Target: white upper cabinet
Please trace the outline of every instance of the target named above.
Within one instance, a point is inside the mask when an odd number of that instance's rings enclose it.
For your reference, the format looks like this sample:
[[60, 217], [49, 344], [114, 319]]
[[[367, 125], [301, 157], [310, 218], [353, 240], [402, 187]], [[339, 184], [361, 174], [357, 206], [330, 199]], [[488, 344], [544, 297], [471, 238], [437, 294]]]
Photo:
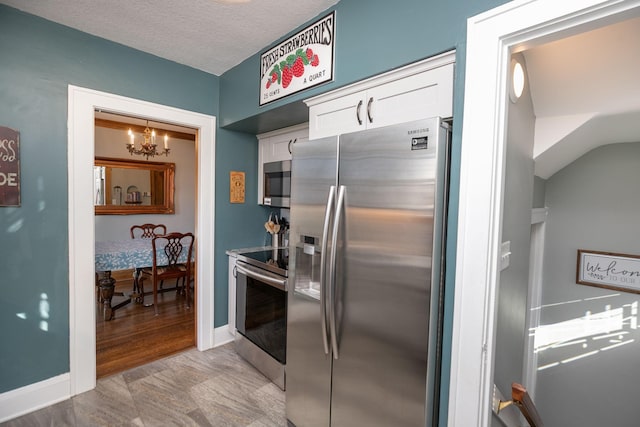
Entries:
[[280, 129], [257, 135], [259, 146], [258, 169], [258, 204], [263, 204], [264, 182], [264, 172], [263, 165], [267, 163], [287, 160], [291, 160], [292, 156], [291, 153], [292, 145], [298, 142], [309, 140], [308, 123]]
[[453, 89], [455, 50], [374, 77], [309, 99], [304, 101], [309, 107], [309, 138], [314, 139], [420, 119], [437, 116], [444, 118], [453, 117]]
[[291, 160], [291, 147], [296, 142], [308, 139], [308, 124], [304, 124], [278, 130], [263, 134], [258, 135], [259, 145], [259, 157], [261, 157], [261, 164], [278, 161]]
[[327, 101], [316, 104], [312, 104], [317, 98], [306, 101], [309, 106], [309, 138], [313, 139], [366, 129], [365, 116], [364, 118], [367, 98], [367, 94], [364, 90], [363, 92], [350, 93]]

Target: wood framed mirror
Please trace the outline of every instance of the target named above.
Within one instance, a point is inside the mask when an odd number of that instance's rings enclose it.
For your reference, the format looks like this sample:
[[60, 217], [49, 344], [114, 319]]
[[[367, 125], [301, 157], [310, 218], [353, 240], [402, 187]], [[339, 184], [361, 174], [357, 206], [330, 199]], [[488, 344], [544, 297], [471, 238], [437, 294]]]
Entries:
[[164, 214], [175, 214], [174, 198], [175, 186], [175, 163], [169, 163], [153, 162], [96, 157], [94, 165], [94, 202], [96, 215]]

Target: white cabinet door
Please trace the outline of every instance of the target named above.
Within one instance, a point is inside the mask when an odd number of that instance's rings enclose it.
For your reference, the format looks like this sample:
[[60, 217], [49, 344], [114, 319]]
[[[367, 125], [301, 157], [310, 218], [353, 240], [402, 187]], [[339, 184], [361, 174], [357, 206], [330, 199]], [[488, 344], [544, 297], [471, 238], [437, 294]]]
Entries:
[[309, 135], [308, 124], [303, 124], [281, 129], [258, 135], [259, 152], [258, 163], [258, 204], [263, 204], [264, 183], [263, 168], [263, 164], [278, 161], [291, 160], [291, 149], [293, 144], [300, 141], [309, 140]]
[[293, 149], [293, 145], [297, 143], [303, 142], [309, 140], [309, 133], [308, 129], [306, 129], [302, 132], [298, 132], [296, 136], [291, 140], [291, 143], [288, 147], [288, 152], [291, 158], [291, 150]]
[[258, 172], [257, 176], [258, 180], [258, 188], [257, 186], [258, 194], [257, 196], [258, 200], [258, 204], [263, 204], [264, 182], [264, 171], [263, 167], [264, 163], [270, 162], [271, 151], [268, 137], [264, 137], [262, 138], [258, 137]]
[[436, 116], [449, 119], [453, 114], [453, 88], [455, 53], [451, 51], [353, 84], [343, 88], [320, 95], [304, 101], [309, 107], [309, 138], [314, 139], [400, 123]]
[[337, 98], [327, 102], [311, 106], [309, 110], [309, 138], [314, 139], [345, 133], [352, 132], [366, 128], [366, 92], [358, 92]]
[[291, 156], [290, 147], [293, 142], [295, 138], [287, 136], [278, 138], [276, 137], [272, 137], [271, 140], [272, 161], [276, 161], [291, 160]]
[[453, 63], [448, 65], [407, 77], [372, 88], [367, 91], [367, 110], [366, 114], [367, 128], [373, 128], [437, 116], [446, 118], [452, 116]]
[[305, 129], [280, 135], [273, 136], [269, 138], [270, 154], [271, 161], [276, 161], [291, 160], [292, 156], [291, 153], [292, 145], [301, 140], [308, 139], [308, 129]]

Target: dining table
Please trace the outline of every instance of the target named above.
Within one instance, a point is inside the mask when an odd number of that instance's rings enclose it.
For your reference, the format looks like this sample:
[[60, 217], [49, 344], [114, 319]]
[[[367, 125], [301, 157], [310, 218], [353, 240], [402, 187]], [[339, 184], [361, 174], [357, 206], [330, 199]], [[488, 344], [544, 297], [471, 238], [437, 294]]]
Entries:
[[[114, 241], [95, 241], [95, 270], [102, 304], [104, 320], [112, 320], [116, 310], [134, 301], [142, 304], [144, 296], [139, 287], [138, 282], [141, 269], [153, 266], [153, 250], [152, 239], [127, 239]], [[115, 285], [116, 281], [111, 275], [111, 271], [133, 269], [134, 284], [132, 293], [128, 295], [122, 294], [127, 299], [113, 306], [112, 301], [115, 292]], [[168, 261], [163, 247], [157, 247], [156, 252], [158, 265], [165, 265]], [[187, 251], [184, 252], [181, 262], [186, 262]]]

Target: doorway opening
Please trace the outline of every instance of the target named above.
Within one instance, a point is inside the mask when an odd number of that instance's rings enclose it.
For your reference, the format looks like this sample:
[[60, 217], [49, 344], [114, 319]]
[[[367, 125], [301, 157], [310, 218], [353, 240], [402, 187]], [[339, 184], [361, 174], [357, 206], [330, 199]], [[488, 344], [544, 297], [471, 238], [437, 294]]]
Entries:
[[[143, 237], [141, 232], [130, 233], [133, 225], [157, 224], [162, 226], [153, 229], [153, 234], [166, 234], [170, 232], [195, 233], [196, 205], [196, 130], [157, 121], [153, 118], [130, 117], [103, 111], [95, 111], [95, 157], [97, 161], [94, 194], [96, 194], [95, 241], [100, 249], [121, 247], [129, 251], [138, 246], [131, 246]], [[140, 290], [136, 279], [140, 269], [151, 265], [133, 265], [133, 257], [120, 256], [112, 262], [110, 277], [115, 279], [114, 296], [106, 309], [100, 298], [96, 298], [96, 371], [98, 379], [149, 363], [195, 346], [195, 308], [190, 290], [191, 308], [187, 308], [185, 282], [162, 281], [158, 290], [159, 316], [150, 306], [153, 294], [150, 283]], [[141, 137], [148, 127], [157, 137], [159, 150], [166, 144], [169, 153], [145, 157], [128, 153], [131, 137]], [[110, 307], [117, 307], [111, 314], [111, 319], [105, 318]], [[150, 248], [151, 235], [144, 237]], [[196, 282], [189, 279], [190, 289]]]
[[196, 200], [196, 270], [195, 274], [196, 342], [200, 351], [214, 347], [213, 313], [214, 309], [213, 281], [214, 273], [214, 228], [215, 198], [210, 189], [214, 187], [215, 169], [215, 117], [70, 85], [69, 90], [68, 174], [69, 196], [69, 225], [70, 365], [70, 396], [95, 388], [96, 381], [94, 245], [95, 241], [93, 191], [93, 174], [95, 135], [94, 126], [95, 110], [104, 110], [126, 115], [142, 117], [152, 117], [162, 121], [196, 129], [197, 177]]

